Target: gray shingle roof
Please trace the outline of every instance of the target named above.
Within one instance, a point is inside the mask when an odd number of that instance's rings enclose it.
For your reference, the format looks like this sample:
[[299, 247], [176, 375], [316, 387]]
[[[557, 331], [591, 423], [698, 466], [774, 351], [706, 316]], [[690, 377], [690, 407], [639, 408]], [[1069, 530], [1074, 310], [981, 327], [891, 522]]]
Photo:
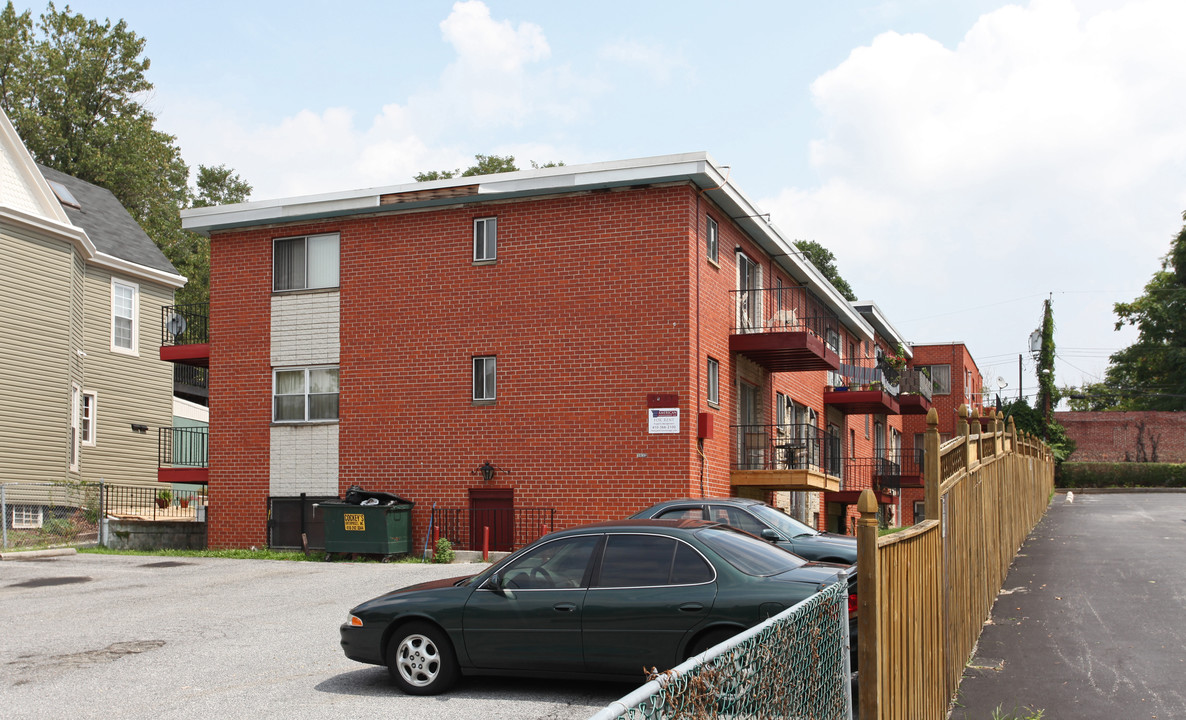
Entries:
[[98, 251], [149, 268], [175, 274], [177, 271], [152, 240], [110, 191], [44, 166], [37, 166], [47, 180], [57, 182], [65, 186], [79, 203], [80, 209], [63, 204], [63, 208], [73, 224], [85, 230]]

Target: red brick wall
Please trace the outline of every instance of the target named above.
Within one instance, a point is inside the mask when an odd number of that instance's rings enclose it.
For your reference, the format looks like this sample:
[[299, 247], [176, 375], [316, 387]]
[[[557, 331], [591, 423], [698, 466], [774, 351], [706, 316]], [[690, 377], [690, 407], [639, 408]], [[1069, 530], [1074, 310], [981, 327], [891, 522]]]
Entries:
[[1181, 463], [1186, 462], [1186, 413], [1150, 412], [1054, 412], [1054, 420], [1066, 428], [1067, 435], [1076, 442], [1076, 448], [1068, 461], [1087, 462], [1134, 462], [1139, 461]]

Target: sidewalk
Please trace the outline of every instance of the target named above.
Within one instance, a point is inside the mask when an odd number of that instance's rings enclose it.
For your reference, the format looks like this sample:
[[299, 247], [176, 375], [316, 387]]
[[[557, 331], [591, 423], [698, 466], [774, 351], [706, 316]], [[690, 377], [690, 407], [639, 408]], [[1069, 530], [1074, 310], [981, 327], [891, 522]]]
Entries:
[[1070, 504], [1062, 494], [1056, 495], [1047, 514], [1031, 534], [1013, 564], [961, 684], [952, 720], [989, 720], [998, 706], [1005, 712], [1027, 708], [1044, 710], [1043, 720], [1165, 719], [1186, 717], [1186, 493], [1075, 494]]

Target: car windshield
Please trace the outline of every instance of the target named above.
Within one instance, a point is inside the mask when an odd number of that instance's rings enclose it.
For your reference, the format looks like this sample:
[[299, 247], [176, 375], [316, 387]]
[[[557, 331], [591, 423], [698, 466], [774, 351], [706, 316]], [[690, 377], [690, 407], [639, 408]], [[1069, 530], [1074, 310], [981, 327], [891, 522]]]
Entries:
[[752, 513], [787, 537], [792, 538], [804, 535], [815, 535], [820, 534], [811, 527], [768, 505], [755, 505], [749, 508]]
[[803, 566], [807, 561], [774, 545], [742, 532], [726, 526], [714, 526], [696, 531], [696, 536], [710, 548], [738, 570], [746, 574], [756, 576], [771, 576]]

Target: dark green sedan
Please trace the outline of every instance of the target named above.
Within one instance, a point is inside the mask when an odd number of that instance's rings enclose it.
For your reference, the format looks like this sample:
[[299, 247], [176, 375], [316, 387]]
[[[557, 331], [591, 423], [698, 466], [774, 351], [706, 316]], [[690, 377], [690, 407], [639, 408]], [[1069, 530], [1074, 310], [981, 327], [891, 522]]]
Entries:
[[643, 680], [643, 668], [667, 669], [774, 615], [838, 581], [842, 566], [812, 563], [733, 528], [703, 520], [628, 520], [592, 525], [552, 533], [477, 575], [419, 584], [382, 595], [353, 608], [340, 630], [342, 650], [352, 660], [387, 666], [396, 685], [408, 694], [429, 695], [446, 691], [463, 674]]

